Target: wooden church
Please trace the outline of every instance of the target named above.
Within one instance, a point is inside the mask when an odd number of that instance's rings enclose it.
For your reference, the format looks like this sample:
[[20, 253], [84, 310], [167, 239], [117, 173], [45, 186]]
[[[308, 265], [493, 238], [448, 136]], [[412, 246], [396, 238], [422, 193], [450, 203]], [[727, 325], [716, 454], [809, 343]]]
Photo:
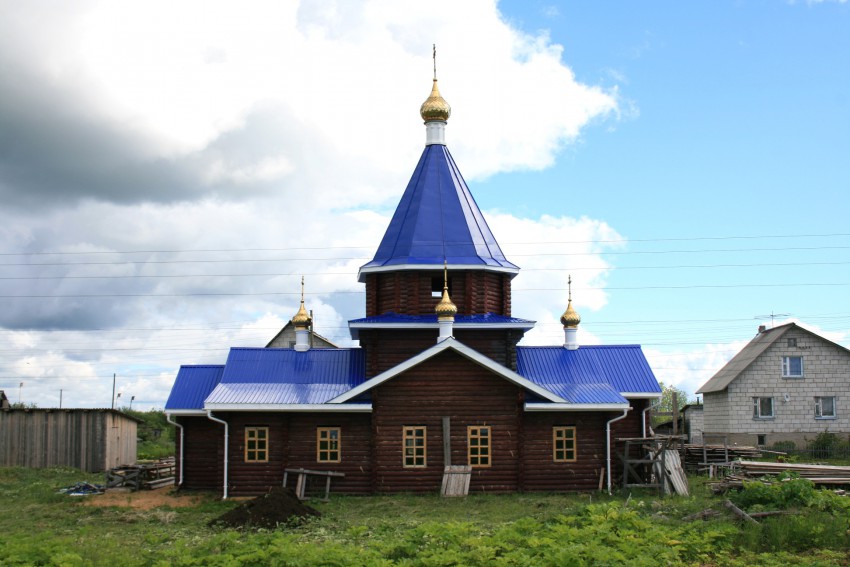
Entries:
[[505, 258], [445, 144], [445, 129], [451, 112], [434, 79], [431, 94], [419, 109], [426, 128], [426, 146], [373, 259], [359, 269], [359, 281], [366, 285], [365, 317], [348, 322], [352, 338], [359, 340], [360, 348], [317, 348], [309, 342], [310, 319], [303, 300], [292, 321], [296, 337], [294, 348], [232, 348], [224, 365], [181, 366], [165, 408], [170, 421], [178, 427], [179, 486], [189, 489], [221, 490], [223, 497], [255, 495], [293, 479], [296, 471], [305, 470], [332, 476], [334, 492], [364, 494], [383, 492], [439, 492], [450, 469], [466, 476], [469, 492], [586, 491], [612, 486], [621, 467], [615, 453], [616, 438], [644, 436], [647, 407], [662, 391], [638, 345], [578, 346], [576, 334], [580, 319], [569, 301], [563, 316], [565, 343], [547, 347], [517, 346], [534, 322], [511, 314], [511, 282], [520, 269]]

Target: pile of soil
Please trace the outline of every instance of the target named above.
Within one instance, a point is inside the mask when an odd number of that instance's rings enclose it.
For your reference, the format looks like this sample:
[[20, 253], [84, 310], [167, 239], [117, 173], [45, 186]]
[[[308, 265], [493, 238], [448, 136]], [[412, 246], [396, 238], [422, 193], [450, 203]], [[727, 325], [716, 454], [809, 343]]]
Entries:
[[282, 487], [275, 487], [268, 493], [248, 501], [218, 517], [210, 522], [211, 526], [258, 528], [274, 529], [281, 525], [296, 523], [309, 516], [321, 516], [318, 511], [302, 503], [291, 489]]

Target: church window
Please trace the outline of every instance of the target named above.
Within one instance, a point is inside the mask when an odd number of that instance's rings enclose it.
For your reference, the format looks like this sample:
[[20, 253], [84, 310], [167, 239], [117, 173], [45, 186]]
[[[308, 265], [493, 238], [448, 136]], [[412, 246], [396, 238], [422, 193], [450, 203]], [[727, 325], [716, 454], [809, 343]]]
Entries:
[[468, 462], [470, 466], [477, 467], [491, 467], [491, 426], [468, 426]]
[[574, 462], [577, 460], [576, 439], [576, 428], [573, 426], [555, 426], [553, 429], [553, 456], [555, 462]]
[[245, 455], [244, 453], [245, 462], [268, 462], [268, 427], [256, 427], [252, 426], [245, 428]]
[[425, 426], [403, 426], [403, 464], [404, 468], [421, 468], [427, 466], [427, 430]]
[[317, 430], [317, 462], [329, 462], [336, 463], [341, 462], [341, 429], [338, 427], [319, 427]]

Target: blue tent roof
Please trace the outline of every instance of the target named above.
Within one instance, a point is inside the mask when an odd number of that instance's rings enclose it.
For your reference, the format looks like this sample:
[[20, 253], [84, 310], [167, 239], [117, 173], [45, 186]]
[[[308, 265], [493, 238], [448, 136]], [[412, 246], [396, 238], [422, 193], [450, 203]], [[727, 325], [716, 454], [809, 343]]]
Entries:
[[190, 410], [203, 410], [204, 402], [207, 397], [221, 380], [225, 365], [182, 365], [179, 370], [170, 394], [165, 406], [165, 411]]
[[442, 266], [445, 260], [450, 265], [477, 266], [515, 273], [519, 268], [506, 259], [482, 215], [446, 146], [438, 144], [426, 146], [373, 260], [361, 267], [361, 280], [364, 273], [394, 266], [426, 265], [430, 267]]
[[517, 347], [517, 370], [518, 374], [574, 403], [609, 403], [625, 401], [620, 393], [661, 394], [661, 389], [639, 345], [583, 346], [575, 350], [570, 350], [563, 347]]
[[207, 396], [206, 403], [255, 404], [321, 404], [357, 386], [365, 380], [365, 357], [362, 349], [322, 349], [316, 348], [303, 352], [281, 348], [231, 348], [220, 384]]

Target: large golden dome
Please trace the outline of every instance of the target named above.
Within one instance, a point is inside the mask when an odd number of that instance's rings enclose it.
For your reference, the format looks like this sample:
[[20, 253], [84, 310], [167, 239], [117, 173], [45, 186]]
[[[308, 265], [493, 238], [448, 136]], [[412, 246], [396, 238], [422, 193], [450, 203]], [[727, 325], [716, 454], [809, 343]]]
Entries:
[[433, 81], [433, 86], [429, 97], [422, 104], [420, 108], [420, 115], [425, 122], [437, 121], [446, 122], [450, 116], [451, 112], [451, 107], [441, 95], [438, 88], [436, 77]]

